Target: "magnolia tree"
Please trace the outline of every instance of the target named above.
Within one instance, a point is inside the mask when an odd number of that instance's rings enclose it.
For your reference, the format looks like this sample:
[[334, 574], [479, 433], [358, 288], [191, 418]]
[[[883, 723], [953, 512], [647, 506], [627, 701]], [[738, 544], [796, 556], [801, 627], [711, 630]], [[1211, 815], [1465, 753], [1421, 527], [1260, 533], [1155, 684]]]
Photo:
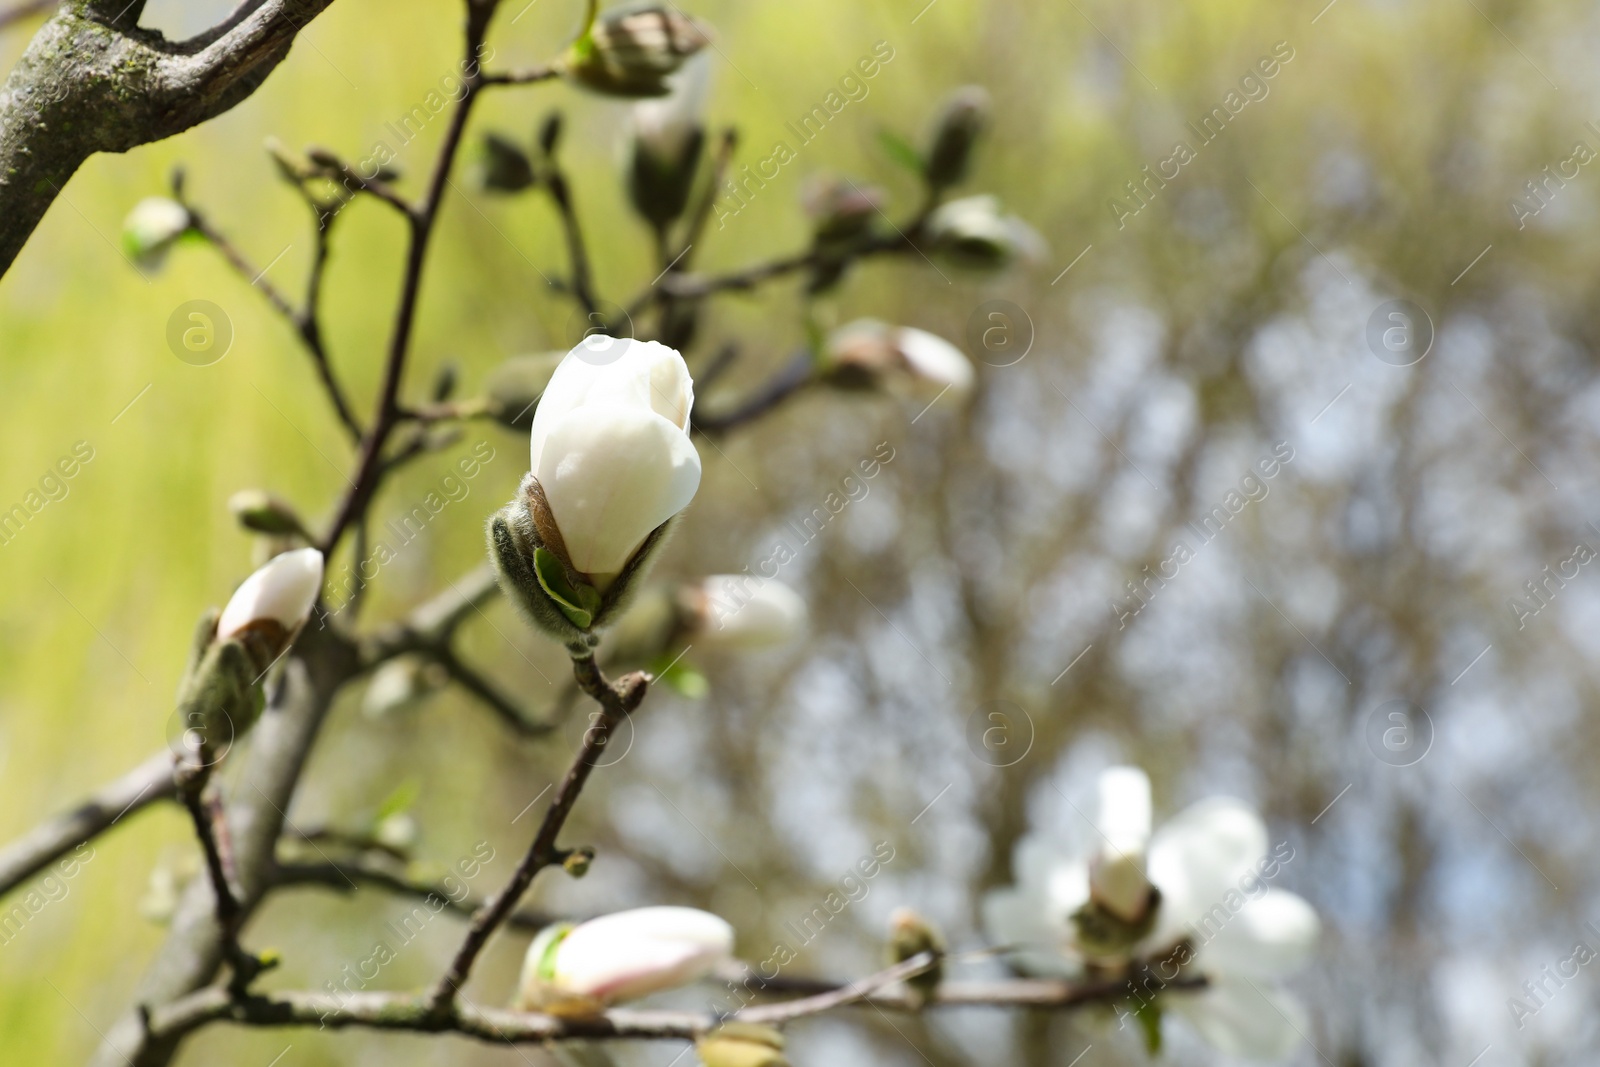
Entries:
[[[536, 877], [584, 877], [595, 851], [562, 843], [562, 830], [618, 727], [645, 707], [658, 680], [691, 692], [707, 682], [672, 652], [695, 643], [737, 649], [791, 641], [807, 629], [806, 603], [782, 582], [737, 572], [652, 584], [651, 569], [702, 482], [699, 444], [759, 418], [805, 390], [841, 389], [959, 400], [977, 385], [972, 362], [950, 341], [912, 327], [865, 319], [813, 337], [791, 363], [737, 404], [701, 412], [695, 399], [735, 356], [696, 353], [697, 320], [708, 299], [799, 274], [813, 295], [837, 288], [864, 257], [901, 256], [990, 272], [1036, 256], [1040, 239], [987, 195], [951, 197], [965, 176], [989, 106], [979, 88], [954, 93], [922, 146], [894, 145], [898, 160], [918, 172], [924, 195], [913, 213], [891, 222], [878, 192], [838, 179], [807, 189], [814, 236], [808, 247], [725, 274], [695, 273], [689, 253], [702, 240], [736, 148], [732, 130], [712, 139], [700, 119], [708, 28], [670, 5], [587, 12], [580, 34], [546, 64], [502, 72], [478, 67], [496, 3], [468, 0], [463, 89], [420, 197], [400, 192], [401, 176], [380, 165], [353, 165], [330, 149], [272, 150], [275, 167], [311, 209], [317, 252], [307, 294], [298, 302], [272, 286], [175, 179], [169, 194], [137, 202], [126, 219], [125, 251], [152, 270], [182, 241], [209, 245], [291, 322], [358, 457], [328, 526], [312, 530], [292, 504], [246, 489], [230, 505], [271, 557], [200, 623], [179, 694], [177, 743], [0, 853], [0, 891], [10, 891], [130, 813], [159, 802], [179, 802], [189, 814], [204, 864], [171, 908], [170, 932], [125, 1017], [106, 1032], [97, 1063], [166, 1064], [193, 1033], [211, 1025], [336, 1027], [463, 1035], [490, 1043], [691, 1042], [707, 1067], [784, 1065], [784, 1025], [856, 1004], [909, 1013], [957, 1005], [1092, 1012], [1135, 1023], [1155, 1049], [1169, 1008], [1224, 1052], [1283, 1057], [1306, 1025], [1279, 983], [1314, 950], [1318, 919], [1301, 898], [1267, 885], [1282, 865], [1257, 815], [1232, 799], [1203, 800], [1155, 830], [1149, 779], [1127, 766], [1103, 773], [1091, 839], [1043, 826], [1018, 848], [1015, 885], [984, 901], [987, 943], [954, 946], [913, 911], [898, 909], [883, 936], [886, 969], [845, 979], [799, 978], [740, 960], [740, 932], [719, 916], [665, 902], [575, 922], [518, 910]], [[308, 864], [285, 855], [288, 809], [330, 703], [347, 687], [364, 683], [367, 709], [380, 714], [446, 685], [459, 685], [524, 736], [551, 732], [463, 658], [454, 641], [459, 624], [497, 594], [517, 605], [536, 638], [557, 641], [572, 658], [568, 704], [586, 698], [598, 708], [510, 878], [484, 900], [446, 894], [467, 919], [465, 935], [427, 989], [335, 994], [263, 988], [279, 956], [251, 945], [250, 917], [285, 886], [343, 880], [381, 892], [444, 897], [359, 849]], [[458, 398], [448, 377], [419, 397], [406, 372], [428, 247], [475, 100], [488, 90], [556, 79], [640, 102], [633, 108], [625, 180], [632, 204], [654, 233], [661, 276], [621, 309], [597, 295], [560, 151], [561, 118], [550, 116], [531, 145], [484, 133], [488, 189], [550, 196], [563, 222], [571, 269], [560, 287], [592, 326], [568, 353], [508, 360], [479, 397]], [[365, 542], [368, 512], [386, 477], [455, 441], [454, 425], [480, 417], [528, 430], [529, 464], [514, 497], [485, 521], [488, 560], [405, 618], [362, 628], [329, 606], [324, 563], [345, 544]], [[391, 210], [408, 238], [403, 285], [377, 395], [366, 413], [345, 390], [322, 342], [320, 298], [330, 231], [348, 202], [364, 196]], [[17, 119], [93, 98], [89, 87], [41, 104], [29, 80], [87, 78], [92, 43], [151, 57], [150, 77], [208, 54], [135, 29], [138, 10], [69, 2], [41, 32], [0, 101], [0, 186], [14, 207], [19, 172], [2, 166], [39, 133]], [[171, 113], [205, 117], [250, 90], [318, 5], [251, 4], [208, 38], [220, 49], [244, 32], [229, 88], [174, 85]], [[473, 1004], [462, 993], [489, 940], [508, 928], [535, 931], [517, 986]], [[700, 1013], [617, 1007], [716, 975], [740, 993]], [[114, 118], [129, 130], [90, 136], [61, 159], [172, 132], [131, 114]], [[405, 824], [387, 820], [378, 843], [403, 854]], [[971, 978], [971, 965], [999, 958], [1013, 977]], [[240, 760], [223, 789], [217, 768]]]

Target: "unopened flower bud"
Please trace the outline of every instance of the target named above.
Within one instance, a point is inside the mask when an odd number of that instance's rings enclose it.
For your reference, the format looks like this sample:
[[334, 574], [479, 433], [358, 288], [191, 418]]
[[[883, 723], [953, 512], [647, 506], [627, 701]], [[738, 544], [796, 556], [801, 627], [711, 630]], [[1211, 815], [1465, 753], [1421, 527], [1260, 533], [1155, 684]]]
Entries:
[[925, 1002], [935, 991], [943, 975], [943, 956], [946, 950], [944, 938], [928, 921], [910, 908], [900, 907], [891, 914], [888, 953], [890, 965], [904, 962], [924, 953], [932, 953], [937, 961], [929, 968], [907, 979], [906, 983], [920, 1004]]
[[261, 670], [277, 659], [306, 621], [321, 590], [324, 564], [322, 555], [316, 548], [302, 548], [280, 554], [249, 576], [234, 593], [222, 613], [217, 626], [217, 641], [237, 640], [246, 645]]
[[779, 581], [743, 574], [709, 575], [679, 589], [679, 602], [689, 639], [696, 644], [746, 648], [781, 644], [799, 637], [806, 630], [808, 613], [806, 603], [793, 589]]
[[528, 948], [514, 1005], [518, 1010], [580, 1016], [597, 1014], [610, 1005], [691, 983], [732, 957], [734, 934], [732, 927], [718, 916], [691, 908], [659, 906], [619, 912], [578, 924], [556, 924], [541, 931]]
[[784, 1038], [777, 1030], [761, 1025], [734, 1021], [723, 1024], [701, 1038], [696, 1044], [696, 1051], [704, 1067], [789, 1067], [789, 1062], [783, 1054], [785, 1045]]
[[362, 712], [370, 718], [378, 718], [415, 709], [429, 697], [447, 684], [448, 675], [441, 666], [435, 663], [426, 663], [413, 656], [399, 656], [385, 662], [374, 671], [362, 699]]
[[987, 194], [950, 201], [942, 205], [931, 214], [924, 227], [929, 250], [956, 267], [981, 271], [1000, 270], [1019, 260], [1033, 262], [1044, 257], [1046, 246], [1038, 233], [1015, 216], [1002, 214], [998, 199]]
[[802, 205], [813, 222], [815, 237], [819, 244], [837, 244], [849, 241], [868, 233], [883, 204], [883, 191], [875, 186], [864, 186], [840, 177], [820, 175], [809, 180], [802, 190]]
[[574, 878], [582, 878], [587, 874], [595, 855], [594, 848], [585, 846], [571, 850], [562, 861], [562, 865], [567, 874]]
[[986, 90], [978, 86], [964, 86], [949, 97], [936, 124], [927, 154], [925, 174], [929, 186], [937, 192], [964, 180], [969, 170], [973, 146], [987, 124], [990, 108], [990, 97]]
[[669, 4], [630, 6], [607, 11], [567, 50], [566, 73], [585, 87], [605, 94], [632, 97], [665, 96], [671, 89], [669, 77], [689, 58], [711, 41], [706, 28]]
[[414, 818], [406, 812], [397, 812], [388, 815], [379, 820], [373, 830], [373, 840], [383, 848], [395, 853], [406, 853], [415, 845], [418, 835], [418, 829]]
[[159, 270], [171, 248], [192, 226], [192, 218], [186, 207], [174, 200], [161, 197], [151, 197], [140, 200], [123, 221], [122, 246], [125, 253], [143, 270]]
[[298, 516], [288, 504], [258, 488], [238, 491], [228, 501], [229, 509], [243, 527], [255, 532], [270, 535], [304, 535], [305, 529]]
[[491, 417], [507, 427], [526, 431], [531, 429], [535, 407], [565, 353], [557, 351], [516, 356], [506, 359], [490, 372], [484, 381], [485, 406]]
[[637, 212], [660, 230], [684, 214], [706, 139], [700, 115], [708, 79], [706, 62], [697, 59], [679, 76], [671, 94], [658, 100], [646, 100], [633, 105], [626, 175], [628, 193]]
[[526, 189], [534, 183], [535, 177], [531, 162], [519, 146], [503, 136], [490, 132], [483, 137], [483, 185], [486, 190], [511, 193]]
[[901, 389], [919, 395], [937, 395], [948, 390], [962, 397], [971, 391], [976, 377], [970, 360], [952, 344], [929, 332], [909, 327], [895, 327], [874, 319], [861, 319], [840, 328], [828, 338], [825, 354], [829, 379], [837, 386]]

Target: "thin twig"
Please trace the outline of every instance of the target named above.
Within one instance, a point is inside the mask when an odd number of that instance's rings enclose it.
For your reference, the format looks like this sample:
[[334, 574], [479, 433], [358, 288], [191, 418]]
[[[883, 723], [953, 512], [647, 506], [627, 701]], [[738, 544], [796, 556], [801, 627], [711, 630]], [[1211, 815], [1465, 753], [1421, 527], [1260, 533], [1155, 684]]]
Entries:
[[[442, 906], [459, 915], [470, 917], [484, 904], [481, 900], [458, 894], [445, 884], [412, 880], [384, 865], [364, 857], [357, 856], [339, 860], [316, 863], [279, 863], [273, 871], [272, 882], [275, 887], [314, 886], [348, 894], [358, 886], [366, 886], [430, 902], [442, 902]], [[543, 913], [518, 909], [505, 920], [506, 927], [524, 932], [536, 932], [556, 920]]]
[[548, 171], [543, 178], [542, 184], [556, 206], [561, 219], [568, 247], [571, 270], [570, 290], [585, 311], [592, 317], [597, 314], [599, 305], [593, 287], [590, 263], [580, 223], [573, 204], [569, 184], [552, 157], [547, 163]]
[[[221, 254], [226, 262], [264, 296], [272, 307], [293, 326], [312, 360], [314, 367], [339, 419], [353, 440], [360, 440], [362, 431], [334, 374], [323, 343], [319, 315], [320, 293], [328, 251], [328, 232], [324, 214], [320, 210], [312, 266], [308, 278], [306, 306], [300, 310], [250, 262], [236, 245], [191, 204], [185, 203], [194, 229]], [[313, 211], [319, 210], [313, 202]]]
[[556, 845], [557, 838], [616, 725], [639, 705], [647, 691], [649, 677], [641, 672], [626, 675], [614, 683], [603, 677], [591, 653], [573, 659], [574, 675], [580, 686], [602, 707], [598, 720], [584, 734], [582, 745], [552, 799], [534, 839], [509, 883], [475, 915], [469, 933], [446, 971], [427, 996], [426, 1002], [431, 1015], [447, 1016], [475, 961], [494, 931], [508, 917], [539, 871], [563, 859]]
[[553, 728], [553, 723], [531, 721], [524, 716], [521, 709], [488, 678], [461, 660], [449, 645], [439, 645], [426, 650], [424, 654], [442, 667], [454, 681], [492, 711], [518, 734], [527, 737], [546, 736]]
[[547, 64], [517, 70], [485, 73], [482, 77], [484, 87], [530, 84], [552, 79], [560, 76], [561, 72], [560, 68]]
[[164, 749], [124, 775], [98, 790], [72, 810], [40, 824], [23, 836], [0, 850], [0, 897], [76, 848], [92, 840], [129, 816], [156, 802], [171, 799], [178, 791], [172, 772], [172, 754]]
[[692, 427], [709, 435], [719, 435], [766, 414], [814, 382], [816, 374], [816, 363], [810, 352], [801, 350], [765, 384], [739, 405], [723, 414], [694, 414]]
[[[408, 216], [410, 233], [405, 269], [376, 412], [370, 428], [363, 439], [357, 472], [320, 547], [327, 557], [351, 524], [367, 508], [381, 480], [381, 459], [389, 434], [399, 420], [399, 395], [414, 326], [424, 266], [441, 204], [473, 105], [483, 84], [481, 72], [472, 66], [462, 80], [462, 93], [453, 110], [424, 197]], [[467, 61], [474, 64], [495, 5], [469, 2], [465, 33]]]

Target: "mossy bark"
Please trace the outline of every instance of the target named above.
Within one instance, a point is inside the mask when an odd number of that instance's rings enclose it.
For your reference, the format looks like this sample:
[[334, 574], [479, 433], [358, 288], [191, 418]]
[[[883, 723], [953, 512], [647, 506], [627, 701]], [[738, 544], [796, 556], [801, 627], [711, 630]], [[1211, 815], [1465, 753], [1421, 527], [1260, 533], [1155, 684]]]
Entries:
[[113, 0], [69, 0], [42, 26], [0, 89], [0, 275], [7, 271], [35, 228], [78, 167], [95, 152], [120, 152], [179, 133], [230, 109], [251, 94], [286, 55], [296, 33], [332, 0], [259, 0], [242, 6], [223, 24], [195, 38], [177, 43], [132, 25], [143, 3], [118, 4]]

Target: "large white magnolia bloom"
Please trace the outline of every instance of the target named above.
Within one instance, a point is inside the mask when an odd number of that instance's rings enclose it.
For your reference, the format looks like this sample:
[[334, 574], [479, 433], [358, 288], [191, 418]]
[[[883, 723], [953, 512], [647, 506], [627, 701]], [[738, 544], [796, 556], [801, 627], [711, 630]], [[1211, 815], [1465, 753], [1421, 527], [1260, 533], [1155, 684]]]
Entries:
[[614, 913], [575, 925], [559, 924], [541, 931], [529, 948], [522, 971], [516, 1003], [519, 1010], [551, 1010], [571, 1012], [601, 1008], [693, 982], [733, 956], [734, 931], [726, 921], [710, 913], [686, 907], [654, 906]]
[[293, 632], [306, 621], [321, 589], [324, 565], [322, 554], [316, 548], [303, 548], [278, 554], [249, 576], [236, 590], [219, 617], [217, 636], [222, 639], [237, 636], [253, 626], [274, 622], [286, 632]]
[[562, 359], [538, 403], [531, 430], [531, 470], [541, 485], [574, 569], [604, 583], [621, 571], [648, 535], [691, 502], [701, 479], [701, 461], [688, 433], [693, 398], [693, 381], [679, 352], [658, 343], [591, 335]]
[[[1142, 770], [1115, 766], [1101, 774], [1093, 838], [1080, 849], [1065, 848], [1035, 833], [1022, 839], [1013, 857], [1018, 884], [990, 892], [983, 901], [984, 926], [995, 943], [1023, 945], [1013, 958], [1019, 968], [1039, 976], [1077, 977], [1087, 961], [1106, 968], [1135, 959], [1157, 960], [1155, 976], [1168, 981], [1181, 971], [1205, 975], [1209, 984], [1200, 991], [1176, 991], [1162, 998], [1163, 1005], [1185, 1016], [1210, 1043], [1227, 1054], [1264, 1059], [1283, 1059], [1297, 1046], [1307, 1025], [1302, 1005], [1278, 983], [1308, 962], [1321, 926], [1310, 904], [1296, 894], [1266, 885], [1294, 855], [1286, 843], [1271, 850], [1263, 821], [1240, 801], [1217, 796], [1193, 804], [1152, 834], [1150, 782]], [[1074, 919], [1086, 909], [1107, 912], [1141, 933], [1133, 943], [1112, 950], [1085, 937], [1083, 924]]]

